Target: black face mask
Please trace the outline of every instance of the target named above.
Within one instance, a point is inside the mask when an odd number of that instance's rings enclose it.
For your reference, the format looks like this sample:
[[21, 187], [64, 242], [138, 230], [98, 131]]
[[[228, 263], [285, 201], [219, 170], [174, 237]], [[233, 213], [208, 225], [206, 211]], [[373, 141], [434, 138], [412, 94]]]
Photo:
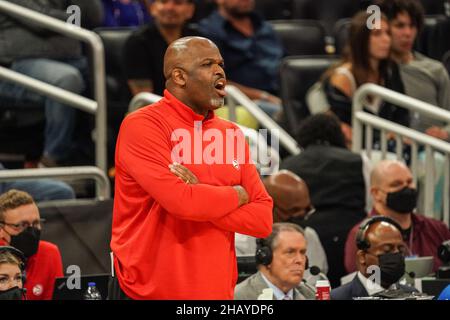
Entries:
[[5, 291], [0, 291], [0, 300], [22, 300], [23, 294], [23, 290], [16, 286]]
[[387, 193], [386, 206], [396, 212], [401, 213], [407, 214], [412, 212], [416, 208], [417, 200], [417, 190], [412, 188], [406, 187], [396, 192]]
[[23, 252], [26, 258], [33, 256], [37, 252], [39, 244], [40, 238], [40, 229], [29, 227], [17, 235], [12, 235], [11, 240], [9, 245], [18, 249]]
[[399, 281], [405, 273], [405, 259], [402, 253], [388, 253], [384, 254], [378, 255], [379, 265], [380, 269], [381, 283], [384, 287], [388, 287], [393, 284]]

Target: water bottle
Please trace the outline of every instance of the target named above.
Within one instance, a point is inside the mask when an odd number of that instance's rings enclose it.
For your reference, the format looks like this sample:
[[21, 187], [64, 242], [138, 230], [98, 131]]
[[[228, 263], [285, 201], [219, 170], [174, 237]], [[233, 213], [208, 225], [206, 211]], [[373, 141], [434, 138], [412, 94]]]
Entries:
[[316, 283], [316, 300], [330, 300], [330, 291], [331, 289], [330, 284], [328, 280], [318, 280]]
[[94, 282], [89, 282], [88, 285], [88, 287], [83, 296], [84, 300], [102, 300], [101, 294], [100, 293], [96, 286], [96, 283]]

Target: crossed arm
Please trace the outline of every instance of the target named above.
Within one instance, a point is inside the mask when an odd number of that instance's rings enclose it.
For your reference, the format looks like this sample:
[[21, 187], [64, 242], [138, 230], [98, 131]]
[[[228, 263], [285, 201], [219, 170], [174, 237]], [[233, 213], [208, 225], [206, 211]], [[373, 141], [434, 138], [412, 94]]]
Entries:
[[[202, 183], [185, 167], [175, 165], [169, 168], [168, 164], [172, 163], [171, 156], [171, 146], [167, 139], [171, 134], [161, 127], [161, 122], [156, 119], [144, 120], [132, 116], [124, 121], [118, 141], [116, 162], [118, 170], [123, 170], [127, 179], [132, 178], [168, 212], [181, 219], [213, 223], [217, 227], [230, 232], [237, 232], [258, 237], [264, 237], [271, 233], [272, 219], [272, 199], [267, 195], [254, 165], [250, 164], [242, 165], [242, 177], [241, 185], [235, 186], [218, 186]], [[185, 176], [185, 180], [178, 178]]]

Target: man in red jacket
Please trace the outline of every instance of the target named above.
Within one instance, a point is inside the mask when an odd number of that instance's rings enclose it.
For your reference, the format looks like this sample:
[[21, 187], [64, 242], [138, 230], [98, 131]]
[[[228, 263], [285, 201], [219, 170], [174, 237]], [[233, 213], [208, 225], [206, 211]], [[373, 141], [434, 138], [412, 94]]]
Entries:
[[[437, 248], [444, 241], [450, 239], [450, 232], [448, 227], [443, 222], [417, 214], [413, 213], [416, 206], [417, 198], [417, 192], [415, 188], [412, 175], [408, 167], [399, 161], [393, 160], [383, 160], [373, 170], [371, 176], [371, 192], [373, 203], [373, 209], [370, 216], [380, 215], [387, 216], [393, 219], [401, 226], [402, 230], [403, 239], [408, 248], [407, 255], [428, 256], [434, 256], [434, 272], [438, 269], [441, 263], [437, 255]], [[355, 244], [355, 240], [359, 224], [350, 231], [346, 241], [345, 252], [345, 265], [346, 269], [349, 273], [357, 270], [356, 261], [356, 255], [357, 249]]]
[[132, 113], [123, 121], [117, 142], [116, 155], [116, 183], [111, 246], [113, 252], [115, 273], [110, 286], [110, 299], [232, 299], [237, 277], [237, 268], [234, 243], [234, 233], [238, 232], [260, 238], [267, 237], [272, 231], [272, 200], [266, 192], [255, 167], [250, 161], [249, 150], [242, 133], [234, 124], [216, 117], [213, 111], [224, 104], [226, 82], [222, 58], [216, 46], [208, 39], [197, 37], [185, 37], [177, 40], [170, 45], [164, 57], [164, 73], [167, 80], [163, 100]]
[[63, 270], [61, 254], [58, 248], [55, 244], [44, 241], [40, 241], [41, 225], [39, 210], [33, 199], [28, 193], [13, 189], [0, 196], [0, 245], [8, 245], [16, 248], [23, 252], [26, 258], [26, 280], [24, 286], [27, 290], [26, 295], [27, 300], [51, 300], [53, 295], [55, 279], [63, 276]]

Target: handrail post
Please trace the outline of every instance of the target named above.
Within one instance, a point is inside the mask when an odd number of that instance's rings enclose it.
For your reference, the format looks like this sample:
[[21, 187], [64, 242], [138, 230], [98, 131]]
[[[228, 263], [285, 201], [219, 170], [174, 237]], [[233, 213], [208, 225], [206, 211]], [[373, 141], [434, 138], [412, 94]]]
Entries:
[[104, 46], [101, 39], [97, 34], [93, 33], [89, 36], [88, 41], [93, 49], [94, 89], [95, 100], [97, 101], [96, 124], [95, 140], [96, 144], [96, 165], [106, 173], [107, 171], [107, 120], [106, 99], [105, 76]]
[[444, 173], [444, 189], [443, 193], [444, 203], [444, 215], [443, 220], [448, 224], [450, 207], [448, 198], [449, 196], [449, 171], [450, 143], [441, 140], [392, 122], [380, 118], [363, 111], [363, 106], [365, 99], [369, 96], [376, 96], [381, 98], [386, 101], [407, 109], [413, 112], [418, 112], [427, 116], [450, 124], [450, 112], [438, 107], [419, 100], [382, 87], [374, 84], [365, 84], [356, 91], [353, 100], [352, 112], [353, 134], [353, 151], [359, 152], [362, 148], [362, 125], [364, 124], [381, 130], [382, 148], [383, 152], [386, 148], [386, 140], [385, 136], [388, 131], [396, 134], [397, 144], [397, 157], [401, 152], [401, 137], [412, 139], [412, 159], [411, 166], [415, 182], [417, 179], [417, 154], [418, 148], [417, 143], [425, 145], [426, 154], [425, 163], [425, 203], [424, 214], [431, 217], [434, 210], [435, 171], [435, 166], [434, 151], [439, 151], [445, 154]]
[[96, 197], [100, 200], [110, 199], [111, 188], [109, 180], [105, 173], [97, 167], [89, 166], [80, 166], [78, 167], [45, 168], [33, 169], [18, 169], [0, 170], [0, 182], [21, 180], [28, 179], [53, 178], [70, 179], [94, 179], [96, 182]]
[[[0, 12], [3, 12], [18, 19], [25, 19], [40, 24], [40, 26], [61, 34], [87, 43], [92, 47], [94, 63], [94, 93], [96, 101], [96, 127], [95, 136], [96, 158], [96, 165], [106, 173], [107, 171], [106, 119], [107, 121], [106, 108], [105, 69], [103, 44], [99, 36], [93, 32], [45, 15], [30, 9], [4, 0], [0, 0]], [[29, 76], [27, 82], [29, 88], [40, 93], [44, 92], [48, 96], [52, 97], [63, 103], [66, 103], [83, 109], [83, 107], [79, 107], [80, 103], [74, 102], [74, 98], [73, 93], [67, 92], [65, 98], [57, 88], [44, 87], [48, 90], [37, 89], [43, 83], [33, 82]], [[25, 81], [18, 81], [12, 80], [23, 85]], [[17, 78], [17, 75], [9, 74], [11, 82], [11, 76]], [[77, 99], [83, 100], [84, 97], [79, 96]], [[53, 93], [57, 95], [56, 98]]]

